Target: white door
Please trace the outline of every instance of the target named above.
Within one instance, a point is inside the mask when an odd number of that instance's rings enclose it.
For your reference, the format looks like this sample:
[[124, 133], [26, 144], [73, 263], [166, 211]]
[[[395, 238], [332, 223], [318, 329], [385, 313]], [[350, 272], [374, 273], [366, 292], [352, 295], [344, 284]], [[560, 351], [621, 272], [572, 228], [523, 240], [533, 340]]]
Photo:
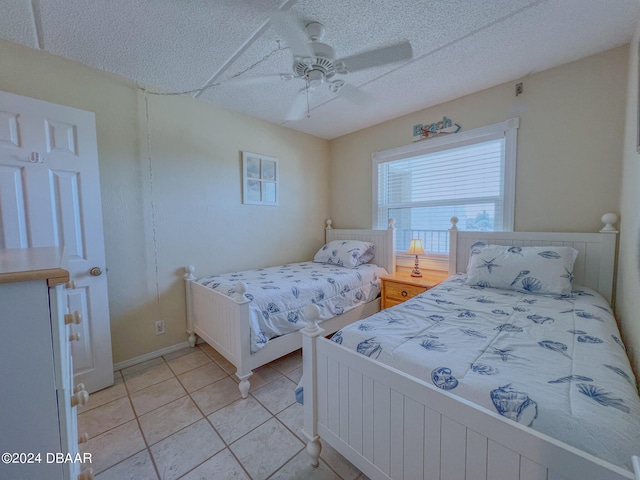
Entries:
[[[77, 288], [67, 290], [68, 310], [81, 312], [82, 322], [78, 325], [72, 325], [72, 334], [79, 333], [80, 340], [72, 342], [75, 383], [83, 383], [88, 391], [95, 391], [113, 384], [113, 371], [99, 176], [95, 119], [93, 113], [0, 91], [0, 248], [19, 248], [63, 245], [69, 258], [68, 271]], [[25, 332], [23, 342], [28, 343], [29, 332]]]

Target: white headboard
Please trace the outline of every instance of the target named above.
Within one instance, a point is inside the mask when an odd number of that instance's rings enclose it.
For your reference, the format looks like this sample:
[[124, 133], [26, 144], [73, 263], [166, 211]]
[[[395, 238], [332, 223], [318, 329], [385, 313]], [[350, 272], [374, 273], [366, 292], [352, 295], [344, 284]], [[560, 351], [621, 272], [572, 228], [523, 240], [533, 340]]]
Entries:
[[327, 225], [325, 229], [326, 235], [326, 242], [337, 240], [355, 240], [366, 241], [374, 243], [375, 252], [375, 256], [370, 263], [374, 263], [384, 268], [390, 273], [394, 273], [396, 268], [395, 255], [395, 235], [394, 222], [391, 218], [388, 230], [333, 229], [332, 226], [332, 221], [327, 219]]
[[450, 231], [450, 242], [449, 275], [466, 271], [471, 245], [475, 242], [480, 240], [490, 244], [517, 246], [571, 246], [579, 252], [574, 265], [574, 284], [586, 286], [598, 291], [609, 303], [613, 303], [614, 292], [617, 233], [571, 233], [549, 232], [475, 232], [459, 231], [453, 227]]

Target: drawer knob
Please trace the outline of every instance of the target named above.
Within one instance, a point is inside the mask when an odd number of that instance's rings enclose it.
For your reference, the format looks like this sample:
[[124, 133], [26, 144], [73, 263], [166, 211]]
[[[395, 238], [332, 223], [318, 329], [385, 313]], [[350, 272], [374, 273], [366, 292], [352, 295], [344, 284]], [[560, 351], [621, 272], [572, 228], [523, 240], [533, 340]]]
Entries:
[[87, 390], [81, 390], [71, 396], [71, 406], [74, 407], [79, 406], [83, 406], [88, 402], [89, 396], [88, 392], [85, 391]]
[[402, 297], [407, 297], [408, 294], [407, 291], [403, 290], [401, 293]]
[[69, 314], [65, 314], [64, 319], [65, 317], [65, 324], [80, 324], [82, 321], [82, 317], [80, 313], [81, 312], [75, 311], [74, 312]]
[[69, 339], [71, 341], [80, 341], [81, 336], [79, 332], [75, 332], [75, 333], [70, 334]]
[[85, 385], [82, 383], [78, 383], [80, 384], [75, 385], [74, 389], [74, 393], [76, 393], [80, 391], [81, 390], [85, 390]]

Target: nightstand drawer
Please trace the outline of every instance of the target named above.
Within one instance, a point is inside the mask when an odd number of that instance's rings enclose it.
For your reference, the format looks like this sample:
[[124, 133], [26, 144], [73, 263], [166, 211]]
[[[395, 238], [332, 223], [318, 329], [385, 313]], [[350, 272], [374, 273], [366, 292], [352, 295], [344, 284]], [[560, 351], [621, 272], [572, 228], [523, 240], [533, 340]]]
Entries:
[[384, 305], [383, 309], [389, 308], [399, 304], [403, 303], [402, 301], [394, 300], [390, 298], [386, 297], [384, 300]]
[[425, 292], [439, 283], [446, 278], [446, 274], [442, 273], [433, 273], [420, 277], [410, 277], [410, 276], [397, 273], [381, 277], [382, 287], [382, 291], [381, 308], [384, 309], [401, 303]]
[[422, 287], [392, 282], [393, 281], [386, 281], [385, 284], [385, 297], [389, 299], [396, 300], [401, 302], [420, 294], [425, 292], [427, 289], [426, 287]]

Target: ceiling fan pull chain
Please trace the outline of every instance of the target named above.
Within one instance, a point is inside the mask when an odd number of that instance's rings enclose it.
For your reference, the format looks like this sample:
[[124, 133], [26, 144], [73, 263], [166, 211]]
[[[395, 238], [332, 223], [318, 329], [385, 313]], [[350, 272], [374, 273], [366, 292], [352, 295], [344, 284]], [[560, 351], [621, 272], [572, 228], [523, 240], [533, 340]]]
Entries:
[[310, 118], [310, 113], [309, 94], [309, 80], [307, 76], [306, 83], [306, 92], [307, 110], [307, 118]]

